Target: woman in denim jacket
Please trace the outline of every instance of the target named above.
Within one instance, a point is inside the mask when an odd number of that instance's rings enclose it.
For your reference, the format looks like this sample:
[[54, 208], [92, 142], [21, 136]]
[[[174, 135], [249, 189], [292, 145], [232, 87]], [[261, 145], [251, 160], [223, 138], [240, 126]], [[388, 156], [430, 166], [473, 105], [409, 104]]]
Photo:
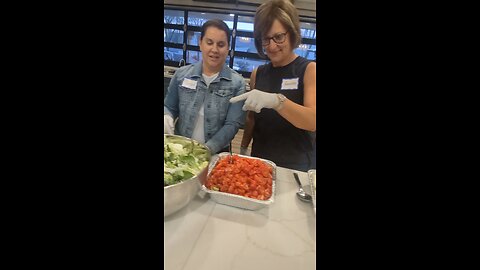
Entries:
[[194, 64], [179, 68], [171, 80], [164, 102], [164, 134], [175, 134], [191, 138], [207, 145], [213, 154], [220, 152], [228, 151], [228, 146], [230, 142], [244, 123], [246, 115], [242, 108], [243, 102], [233, 104], [229, 102], [230, 98], [237, 96], [245, 92], [245, 82], [243, 77], [225, 64], [229, 49], [230, 31], [227, 25], [221, 20], [209, 20], [202, 27], [200, 43], [200, 49], [202, 53], [202, 61]]

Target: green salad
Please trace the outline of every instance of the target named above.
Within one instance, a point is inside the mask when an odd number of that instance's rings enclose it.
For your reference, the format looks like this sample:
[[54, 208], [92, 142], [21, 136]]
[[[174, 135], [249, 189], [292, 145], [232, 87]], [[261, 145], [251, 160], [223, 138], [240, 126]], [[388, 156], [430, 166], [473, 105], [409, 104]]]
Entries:
[[164, 186], [169, 186], [190, 178], [199, 173], [208, 165], [210, 156], [209, 150], [205, 147], [191, 140], [183, 138], [168, 136], [164, 135]]

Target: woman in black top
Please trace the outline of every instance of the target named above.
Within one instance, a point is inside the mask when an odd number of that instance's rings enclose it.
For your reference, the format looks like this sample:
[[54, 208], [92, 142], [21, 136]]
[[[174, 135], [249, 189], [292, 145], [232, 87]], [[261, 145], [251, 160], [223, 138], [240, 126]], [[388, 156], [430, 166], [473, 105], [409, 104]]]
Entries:
[[298, 14], [294, 5], [289, 0], [273, 0], [259, 6], [255, 15], [254, 28], [255, 45], [260, 56], [269, 59], [270, 63], [259, 67], [253, 71], [250, 80], [251, 91], [231, 99], [231, 103], [245, 100], [244, 110], [248, 110], [241, 147], [243, 154], [253, 137], [252, 156], [263, 158], [273, 161], [278, 166], [304, 171], [316, 168], [316, 63], [294, 54], [294, 50], [300, 43], [301, 39]]

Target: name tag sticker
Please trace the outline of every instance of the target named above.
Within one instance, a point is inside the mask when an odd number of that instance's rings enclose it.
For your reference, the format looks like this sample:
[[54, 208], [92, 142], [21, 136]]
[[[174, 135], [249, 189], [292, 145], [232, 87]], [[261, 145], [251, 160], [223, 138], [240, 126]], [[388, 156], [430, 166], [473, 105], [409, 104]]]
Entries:
[[191, 89], [196, 90], [197, 83], [198, 82], [187, 78], [185, 78], [182, 83], [182, 87], [185, 87]]
[[294, 78], [292, 79], [283, 79], [282, 81], [281, 90], [298, 89], [298, 79], [300, 78]]

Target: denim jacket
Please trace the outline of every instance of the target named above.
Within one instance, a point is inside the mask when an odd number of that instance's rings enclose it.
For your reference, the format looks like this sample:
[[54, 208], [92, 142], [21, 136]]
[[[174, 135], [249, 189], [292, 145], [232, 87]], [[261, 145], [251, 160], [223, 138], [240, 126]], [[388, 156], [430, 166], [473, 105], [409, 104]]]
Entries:
[[[210, 84], [208, 89], [202, 75], [202, 61], [194, 64], [182, 67], [177, 70], [170, 82], [167, 94], [164, 101], [164, 114], [170, 114], [175, 120], [178, 116], [178, 121], [175, 126], [175, 134], [191, 138], [200, 107], [204, 101], [204, 129], [205, 143], [210, 149], [213, 155], [227, 146], [234, 137], [238, 131], [239, 127], [244, 125], [246, 114], [242, 109], [244, 102], [230, 103], [229, 100], [233, 97], [244, 93], [246, 89], [244, 78], [225, 64], [217, 77]], [[192, 81], [196, 81], [196, 88], [195, 86]]]

